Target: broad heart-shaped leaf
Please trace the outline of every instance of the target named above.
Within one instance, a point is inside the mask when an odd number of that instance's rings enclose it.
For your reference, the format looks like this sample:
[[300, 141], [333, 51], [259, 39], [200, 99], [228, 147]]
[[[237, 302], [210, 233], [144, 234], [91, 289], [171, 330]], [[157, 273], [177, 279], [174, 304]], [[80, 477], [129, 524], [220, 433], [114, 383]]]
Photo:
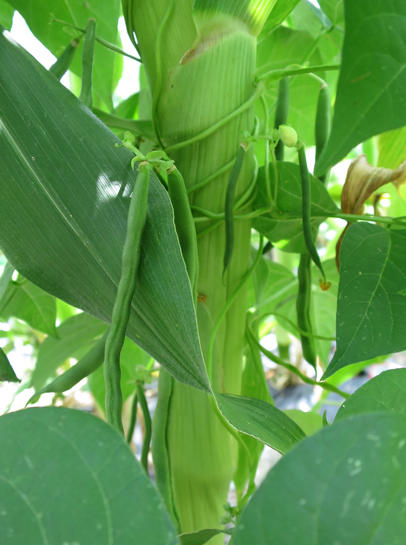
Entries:
[[0, 382], [4, 381], [13, 382], [20, 382], [16, 375], [4, 351], [0, 347]]
[[[120, 12], [120, 0], [101, 0], [84, 2], [77, 0], [54, 0], [50, 3], [44, 0], [7, 0], [23, 16], [34, 35], [58, 58], [72, 39], [78, 37], [81, 33], [71, 28], [67, 25], [60, 24], [55, 20], [60, 20], [84, 29], [89, 18], [94, 18], [96, 22], [96, 35], [116, 45], [120, 45], [119, 36], [117, 25]], [[110, 50], [96, 43], [94, 55], [93, 74], [93, 86], [96, 98], [100, 98], [106, 105], [110, 106], [115, 83], [114, 78], [115, 54]], [[80, 76], [82, 72], [82, 39], [74, 58], [71, 67], [74, 73]]]
[[[286, 162], [277, 162], [278, 175], [277, 198], [277, 211], [272, 214], [267, 213], [255, 219], [253, 223], [254, 228], [273, 242], [283, 241], [282, 250], [301, 253], [307, 251], [302, 232], [302, 208], [300, 171], [297, 164]], [[312, 224], [316, 228], [327, 216], [336, 214], [338, 210], [323, 184], [314, 177], [310, 175]], [[266, 187], [265, 168], [261, 167], [258, 173], [258, 190], [256, 200], [256, 208], [264, 208], [269, 206], [268, 192]], [[271, 191], [275, 190], [275, 176], [274, 169], [270, 167], [269, 172]]]
[[356, 0], [345, 0], [345, 35], [332, 130], [328, 144], [316, 166], [317, 172], [325, 172], [328, 167], [338, 162], [356, 145], [374, 135], [406, 125], [406, 96], [404, 90], [406, 86], [406, 3], [402, 0]]
[[406, 160], [406, 126], [399, 129], [387, 132], [379, 136], [378, 141], [378, 151], [379, 149], [377, 166], [388, 168], [395, 169], [404, 161]]
[[389, 231], [375, 225], [366, 223], [356, 223], [349, 228], [343, 240], [340, 255], [340, 277], [337, 310], [337, 349], [323, 377], [326, 378], [342, 367], [378, 356], [406, 349], [406, 229]]
[[2, 446], [0, 453], [0, 543], [10, 545], [96, 545], [133, 545], [139, 543], [145, 545], [178, 545], [176, 533], [161, 499], [143, 470], [122, 438], [109, 426], [93, 416], [75, 410], [62, 408], [33, 408], [0, 417], [0, 438]]
[[[121, 269], [121, 255], [125, 233], [130, 193], [135, 177], [130, 165], [132, 153], [119, 145], [118, 139], [85, 108], [76, 98], [24, 51], [0, 36], [0, 188], [0, 246], [11, 263], [27, 278], [52, 294], [104, 320], [109, 322]], [[203, 389], [209, 388], [197, 330], [196, 318], [190, 284], [174, 226], [173, 210], [166, 192], [154, 174], [150, 184], [148, 217], [144, 232], [138, 278], [127, 335], [148, 352], [181, 381]]]
[[305, 434], [297, 424], [281, 411], [272, 405], [262, 400], [227, 394], [216, 394], [216, 399], [221, 412], [225, 417], [237, 430], [256, 438], [284, 455], [292, 446], [305, 437]]
[[5, 319], [12, 317], [18, 318], [26, 322], [33, 328], [53, 336], [56, 335], [55, 323], [56, 319], [56, 302], [55, 298], [34, 284], [20, 277], [18, 282], [10, 282], [6, 291], [0, 303], [0, 316]]
[[375, 413], [352, 417], [324, 428], [319, 432], [301, 442], [276, 464], [249, 502], [234, 532], [230, 545], [403, 545], [406, 531], [406, 475], [404, 469], [406, 462], [406, 418], [401, 415]]
[[406, 387], [406, 369], [394, 369], [382, 373], [364, 384], [342, 404], [336, 416], [335, 421], [352, 416], [357, 414], [378, 411], [388, 411], [398, 414], [406, 415], [406, 405], [405, 401]]

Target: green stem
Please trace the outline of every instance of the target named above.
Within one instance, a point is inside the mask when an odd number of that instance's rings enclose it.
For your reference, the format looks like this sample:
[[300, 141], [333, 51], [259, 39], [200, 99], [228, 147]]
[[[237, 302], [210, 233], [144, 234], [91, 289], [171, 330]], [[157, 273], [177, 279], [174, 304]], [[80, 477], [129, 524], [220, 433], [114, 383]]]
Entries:
[[258, 81], [262, 81], [268, 78], [277, 79], [288, 76], [300, 75], [314, 73], [329, 71], [339, 70], [341, 66], [340, 64], [335, 64], [333, 65], [319, 65], [306, 67], [302, 67], [290, 69], [276, 69], [270, 70], [257, 76]]

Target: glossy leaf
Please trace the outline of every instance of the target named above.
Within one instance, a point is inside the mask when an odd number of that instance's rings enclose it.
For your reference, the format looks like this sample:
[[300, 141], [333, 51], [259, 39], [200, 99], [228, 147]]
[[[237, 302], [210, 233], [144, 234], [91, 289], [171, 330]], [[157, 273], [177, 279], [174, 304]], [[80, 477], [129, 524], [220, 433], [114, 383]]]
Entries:
[[85, 313], [81, 313], [70, 318], [61, 324], [57, 329], [57, 338], [48, 337], [40, 346], [36, 363], [35, 368], [32, 374], [31, 382], [36, 391], [42, 388], [50, 377], [54, 377], [59, 366], [63, 364], [65, 360], [71, 357], [79, 357], [90, 347], [95, 338], [99, 336], [105, 331], [107, 327], [105, 323]]
[[344, 21], [344, 0], [319, 0], [319, 4], [321, 8], [328, 17], [332, 24], [343, 23]]
[[[7, 0], [23, 16], [34, 35], [58, 58], [72, 38], [78, 37], [81, 33], [67, 25], [60, 24], [54, 20], [60, 20], [84, 29], [89, 18], [94, 18], [96, 22], [96, 34], [109, 42], [120, 45], [117, 23], [120, 13], [120, 0], [97, 0], [97, 2], [81, 2], [77, 0], [53, 0], [51, 4], [43, 0]], [[93, 83], [96, 96], [106, 104], [110, 107], [114, 84], [115, 53], [97, 43], [95, 50], [93, 73]], [[82, 75], [82, 50], [83, 44], [80, 44], [71, 65], [71, 70], [77, 75]]]
[[172, 524], [161, 499], [143, 470], [124, 441], [112, 428], [93, 416], [81, 412], [63, 408], [33, 408], [0, 417], [0, 434], [2, 446], [0, 454], [0, 510], [2, 517], [0, 528], [0, 542], [9, 545], [79, 544], [84, 545], [133, 545], [135, 535], [137, 542], [147, 545], [176, 545], [178, 541]]
[[256, 438], [283, 454], [287, 452], [291, 447], [306, 436], [299, 426], [281, 411], [272, 405], [262, 400], [226, 394], [216, 394], [216, 399], [219, 407], [222, 413], [226, 418], [237, 430]]
[[[280, 247], [286, 251], [297, 252], [301, 253], [307, 251], [302, 232], [302, 208], [300, 171], [297, 164], [285, 162], [278, 163], [277, 211], [272, 214], [266, 213], [254, 220], [253, 227], [273, 242], [285, 241]], [[311, 207], [312, 223], [315, 228], [328, 216], [338, 212], [337, 208], [323, 185], [314, 177], [310, 175], [311, 197]], [[258, 178], [258, 189], [256, 204], [258, 208], [269, 206], [267, 194], [265, 174], [264, 168], [260, 168]], [[275, 183], [275, 175], [272, 167], [269, 172], [272, 191], [274, 191]]]
[[[125, 233], [130, 193], [135, 177], [130, 165], [132, 153], [121, 146], [116, 137], [103, 125], [69, 92], [24, 51], [10, 43], [2, 36], [0, 40], [0, 63], [3, 68], [0, 75], [0, 180], [2, 196], [0, 203], [0, 245], [10, 261], [23, 275], [54, 295], [104, 320], [109, 321], [121, 269], [121, 255]], [[190, 285], [174, 226], [173, 211], [166, 192], [156, 177], [151, 176], [148, 217], [143, 236], [143, 246], [138, 279], [127, 334], [168, 369], [179, 380], [200, 388], [208, 389], [208, 381], [201, 351]]]
[[9, 3], [4, 0], [0, 0], [0, 25], [4, 27], [4, 28], [8, 30], [11, 28], [14, 10], [14, 9]]
[[388, 411], [392, 413], [401, 414], [406, 416], [406, 405], [405, 401], [406, 383], [406, 369], [394, 369], [382, 373], [367, 382], [362, 386], [344, 402], [337, 413], [336, 420], [359, 414], [377, 411]]
[[329, 377], [337, 370], [347, 365], [369, 359], [373, 357], [406, 349], [406, 308], [405, 304], [406, 292], [406, 230], [386, 230], [378, 226], [366, 223], [358, 223], [351, 226], [344, 237], [340, 255], [340, 277], [337, 313], [337, 349], [323, 378]]
[[56, 319], [56, 303], [55, 298], [34, 284], [24, 279], [19, 279], [19, 282], [10, 282], [0, 304], [0, 316], [6, 319], [13, 317], [23, 320], [33, 328], [53, 336], [56, 335], [55, 323]]
[[[300, 65], [306, 61], [314, 65], [324, 64], [319, 48], [314, 46], [314, 38], [307, 32], [281, 26], [273, 31], [259, 43], [257, 51], [257, 70], [260, 75], [267, 71], [284, 69], [291, 65]], [[316, 79], [308, 75], [303, 75], [299, 77], [292, 77], [289, 81], [290, 94], [288, 124], [298, 132], [300, 139], [310, 146], [314, 143], [314, 118], [320, 84]], [[273, 113], [278, 90], [278, 81], [268, 81], [266, 96], [271, 113]], [[263, 115], [262, 110], [257, 106], [257, 115]], [[309, 58], [304, 58], [307, 51], [312, 51]], [[259, 150], [263, 149], [263, 142], [256, 146]]]
[[404, 161], [406, 160], [406, 127], [388, 132], [380, 135], [378, 139], [378, 159], [377, 166], [388, 168], [395, 169]]
[[215, 529], [206, 529], [190, 533], [181, 534], [179, 537], [181, 545], [203, 545], [209, 541], [209, 540], [217, 535], [221, 534], [224, 531]]
[[239, 520], [231, 541], [232, 545], [333, 545], [402, 545], [406, 529], [405, 507], [406, 483], [404, 472], [406, 461], [406, 417], [399, 415], [377, 413], [353, 417], [324, 428], [316, 434], [304, 440], [279, 461], [253, 496]]
[[0, 382], [4, 381], [11, 382], [20, 382], [16, 375], [4, 351], [0, 347]]
[[376, 0], [372, 3], [368, 0], [345, 0], [345, 37], [342, 56], [342, 65], [339, 78], [333, 123], [330, 139], [317, 165], [317, 172], [325, 172], [328, 167], [338, 162], [356, 145], [374, 135], [406, 125], [406, 96], [404, 92], [406, 85], [406, 43], [404, 39], [406, 14], [406, 3], [402, 0]]

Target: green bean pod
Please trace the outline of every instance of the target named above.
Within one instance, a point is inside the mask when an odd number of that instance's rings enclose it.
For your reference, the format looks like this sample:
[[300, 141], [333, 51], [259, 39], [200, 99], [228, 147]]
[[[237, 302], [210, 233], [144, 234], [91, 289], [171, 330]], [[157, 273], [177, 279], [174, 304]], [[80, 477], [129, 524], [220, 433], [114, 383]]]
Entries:
[[[327, 84], [323, 84], [320, 89], [318, 99], [316, 115], [315, 128], [316, 158], [316, 164], [327, 143], [330, 134], [331, 116], [330, 96]], [[323, 183], [327, 183], [329, 171], [319, 176], [319, 178]]]
[[82, 87], [79, 99], [91, 110], [93, 100], [92, 95], [92, 75], [93, 69], [94, 47], [96, 32], [96, 21], [93, 19], [89, 19], [85, 33], [83, 49], [82, 64]]
[[301, 333], [300, 336], [303, 356], [316, 370], [316, 353], [314, 339], [312, 335], [312, 327], [310, 309], [311, 311], [311, 291], [312, 287], [311, 278], [311, 259], [310, 254], [306, 253], [307, 254], [301, 254], [298, 271], [298, 292], [296, 302], [297, 323], [300, 330], [307, 333], [305, 335]]
[[307, 249], [313, 261], [320, 271], [324, 282], [326, 278], [317, 250], [314, 244], [311, 222], [311, 190], [306, 158], [304, 145], [299, 142], [298, 149], [298, 155], [301, 178], [302, 200], [302, 209], [303, 233]]
[[49, 72], [53, 74], [59, 81], [69, 68], [73, 60], [76, 51], [80, 41], [81, 35], [71, 41], [67, 46], [59, 57], [54, 64], [50, 67]]
[[174, 211], [174, 215], [175, 225], [185, 263], [192, 287], [192, 292], [196, 293], [196, 288], [198, 273], [198, 258], [197, 239], [195, 226], [186, 188], [183, 178], [179, 170], [175, 168], [168, 176], [168, 191]]
[[112, 314], [112, 319], [107, 335], [105, 350], [105, 362], [104, 371], [106, 391], [106, 413], [107, 421], [123, 433], [122, 416], [122, 395], [120, 381], [121, 374], [120, 367], [120, 354], [124, 341], [131, 308], [131, 304], [136, 285], [137, 273], [141, 252], [141, 238], [146, 221], [148, 205], [148, 195], [150, 176], [150, 166], [139, 169], [131, 200], [128, 214], [127, 229], [122, 256], [122, 270]]
[[170, 415], [174, 379], [165, 369], [161, 367], [159, 375], [159, 397], [157, 406], [154, 413], [153, 422], [152, 451], [157, 485], [168, 511], [174, 520], [179, 524], [179, 518], [177, 513], [171, 476], [171, 469], [168, 444], [168, 426]]
[[234, 165], [230, 174], [227, 186], [225, 204], [225, 232], [226, 236], [225, 241], [225, 248], [223, 262], [223, 278], [231, 260], [234, 246], [234, 223], [233, 212], [235, 193], [238, 179], [242, 168], [245, 153], [245, 149], [241, 144], [238, 149]]
[[96, 370], [102, 365], [104, 357], [104, 351], [107, 334], [104, 334], [95, 344], [76, 364], [61, 375], [57, 377], [38, 392], [34, 394], [28, 403], [33, 403], [37, 401], [43, 393], [62, 393], [76, 385], [76, 384]]
[[[277, 101], [276, 104], [274, 126], [276, 130], [279, 126], [287, 123], [289, 108], [290, 97], [289, 78], [285, 77], [279, 80]], [[275, 149], [275, 158], [279, 161], [283, 161], [284, 157], [284, 145], [282, 141], [279, 141]]]

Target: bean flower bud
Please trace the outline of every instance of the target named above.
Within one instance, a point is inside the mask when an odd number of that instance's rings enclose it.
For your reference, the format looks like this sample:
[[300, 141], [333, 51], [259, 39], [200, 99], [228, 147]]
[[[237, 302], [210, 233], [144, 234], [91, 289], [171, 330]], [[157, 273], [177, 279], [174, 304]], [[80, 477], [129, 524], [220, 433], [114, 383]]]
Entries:
[[291, 127], [287, 125], [280, 125], [279, 128], [279, 132], [280, 138], [283, 144], [287, 147], [295, 147], [297, 143], [298, 139], [298, 137], [296, 131]]

